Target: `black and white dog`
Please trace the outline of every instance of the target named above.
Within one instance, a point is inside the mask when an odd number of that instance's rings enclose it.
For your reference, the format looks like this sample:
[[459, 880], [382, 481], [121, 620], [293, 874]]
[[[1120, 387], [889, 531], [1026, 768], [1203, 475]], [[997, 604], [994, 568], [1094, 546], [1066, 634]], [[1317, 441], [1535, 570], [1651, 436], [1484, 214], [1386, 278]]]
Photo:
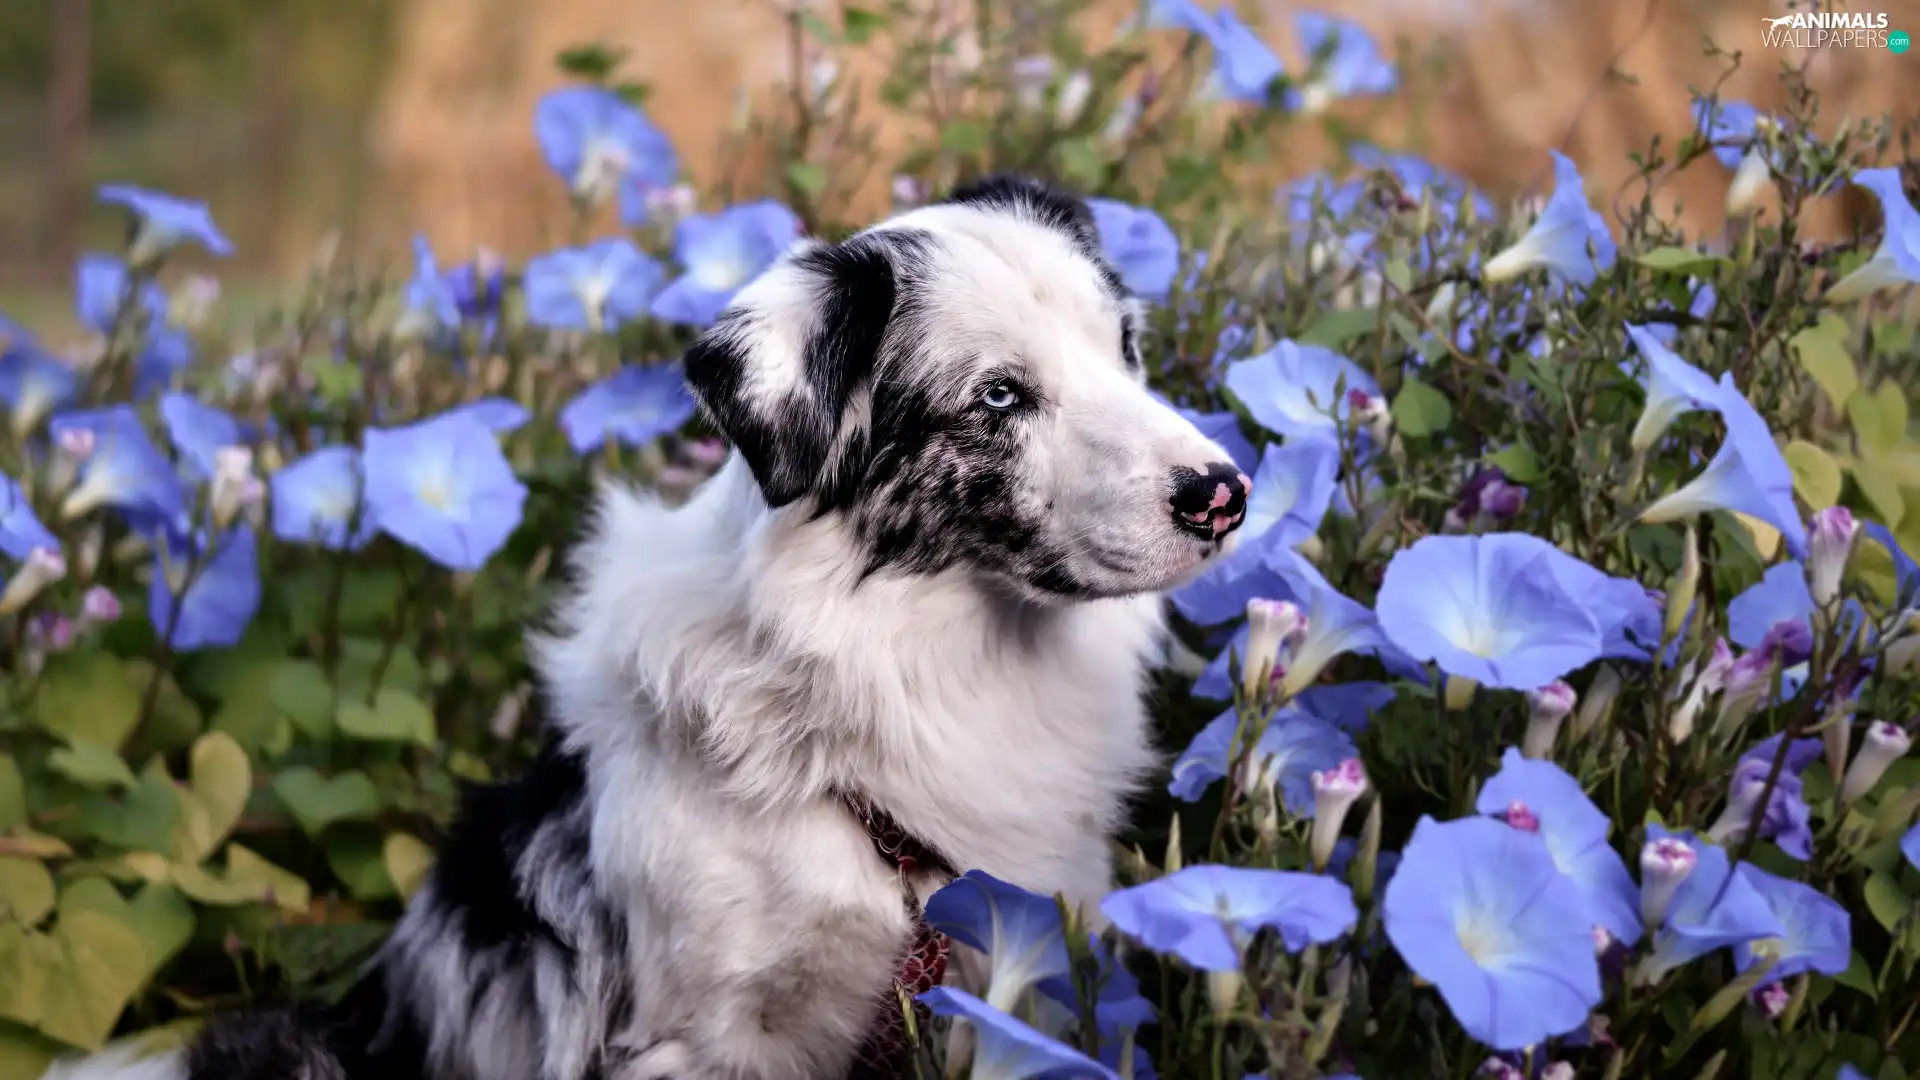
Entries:
[[1161, 595], [1223, 550], [1244, 509], [1248, 483], [1222, 451], [1145, 388], [1135, 304], [1105, 261], [1086, 205], [1038, 182], [996, 177], [835, 244], [802, 245], [752, 283], [684, 359], [689, 383], [736, 449], [718, 474], [677, 510], [625, 489], [603, 491], [593, 532], [575, 556], [576, 588], [535, 648], [546, 695], [548, 746], [527, 776], [470, 794], [460, 823], [391, 939], [345, 1002], [216, 1019], [188, 1049], [155, 1059], [97, 1056], [54, 1073], [68, 1080], [815, 1080], [898, 1074], [886, 1030], [901, 1019], [895, 983], [938, 980], [945, 955], [916, 912], [955, 869], [975, 868], [1096, 911], [1111, 882], [1110, 844], [1130, 795], [1157, 764], [1140, 695], [1163, 632]]

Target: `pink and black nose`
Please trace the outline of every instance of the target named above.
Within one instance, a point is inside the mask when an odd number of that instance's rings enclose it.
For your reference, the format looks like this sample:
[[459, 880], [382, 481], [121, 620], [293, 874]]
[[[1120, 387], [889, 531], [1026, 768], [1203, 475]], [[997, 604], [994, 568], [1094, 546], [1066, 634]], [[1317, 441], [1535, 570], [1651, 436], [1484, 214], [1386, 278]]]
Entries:
[[1251, 481], [1232, 462], [1217, 462], [1206, 466], [1204, 473], [1181, 465], [1172, 471], [1173, 491], [1170, 501], [1173, 522], [1185, 531], [1206, 539], [1221, 539], [1240, 525], [1244, 518], [1248, 498], [1251, 492]]

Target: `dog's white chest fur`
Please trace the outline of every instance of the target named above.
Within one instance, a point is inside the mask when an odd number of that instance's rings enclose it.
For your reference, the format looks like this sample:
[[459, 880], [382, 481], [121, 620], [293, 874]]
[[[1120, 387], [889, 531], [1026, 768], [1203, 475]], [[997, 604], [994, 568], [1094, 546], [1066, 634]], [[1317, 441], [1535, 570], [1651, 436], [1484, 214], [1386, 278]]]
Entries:
[[1130, 793], [1153, 764], [1140, 697], [1143, 669], [1160, 629], [1158, 598], [1134, 597], [1040, 610], [989, 597], [958, 578], [852, 578], [845, 542], [832, 520], [769, 512], [737, 459], [679, 511], [618, 490], [606, 495], [599, 529], [576, 562], [587, 576], [540, 653], [556, 720], [588, 760], [595, 888], [625, 913], [636, 1009], [623, 1041], [642, 1052], [633, 1076], [833, 1076], [857, 1046], [909, 929], [899, 881], [837, 798], [838, 791], [864, 792], [959, 869], [979, 868], [1040, 892], [1062, 892], [1089, 911], [1111, 884], [1109, 844]]

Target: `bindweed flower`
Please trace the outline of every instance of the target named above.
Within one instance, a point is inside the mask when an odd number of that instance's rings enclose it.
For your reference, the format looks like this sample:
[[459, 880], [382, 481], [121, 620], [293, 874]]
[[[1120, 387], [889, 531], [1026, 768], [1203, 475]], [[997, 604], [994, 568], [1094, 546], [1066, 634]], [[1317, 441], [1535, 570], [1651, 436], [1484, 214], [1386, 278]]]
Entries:
[[[1758, 839], [1773, 840], [1784, 853], [1803, 861], [1811, 857], [1812, 837], [1809, 809], [1804, 800], [1801, 772], [1823, 752], [1820, 739], [1806, 739], [1793, 741], [1760, 817]], [[1737, 843], [1746, 836], [1763, 792], [1783, 735], [1776, 735], [1751, 748], [1737, 763], [1730, 786], [1727, 806], [1707, 832], [1708, 839], [1720, 844]]]
[[9, 476], [0, 473], [0, 553], [15, 561], [26, 560], [35, 549], [59, 549], [59, 540], [36, 516], [25, 490]]
[[[1771, 911], [1781, 929], [1771, 952], [1777, 958], [1767, 977], [1783, 980], [1808, 971], [1837, 977], [1848, 969], [1851, 957], [1850, 918], [1845, 908], [1819, 890], [1805, 884], [1780, 877], [1753, 866], [1742, 866], [1739, 872]], [[1744, 972], [1757, 963], [1755, 941], [1737, 943], [1734, 948], [1735, 968]]]
[[1790, 561], [1770, 567], [1760, 581], [1729, 600], [1727, 611], [1729, 636], [1735, 644], [1752, 649], [1771, 649], [1778, 652], [1782, 661], [1789, 665], [1804, 662], [1811, 647], [1812, 634], [1808, 621], [1814, 608], [1806, 569], [1799, 561]]
[[1549, 759], [1565, 718], [1573, 711], [1578, 696], [1571, 686], [1563, 680], [1556, 680], [1539, 689], [1526, 691], [1524, 695], [1529, 711], [1528, 724], [1523, 742], [1523, 756], [1533, 759]]
[[1554, 562], [1572, 558], [1536, 537], [1513, 532], [1478, 536], [1429, 536], [1396, 553], [1387, 567], [1376, 605], [1387, 638], [1414, 659], [1434, 662], [1444, 673], [1490, 687], [1529, 689], [1545, 685], [1600, 656], [1603, 636], [1593, 617], [1555, 575]]
[[1324, 871], [1331, 858], [1346, 817], [1352, 807], [1369, 789], [1364, 767], [1357, 757], [1351, 757], [1329, 770], [1311, 772], [1310, 780], [1314, 796], [1314, 818], [1309, 847], [1315, 871]]
[[1112, 892], [1101, 902], [1101, 911], [1114, 926], [1152, 951], [1172, 954], [1198, 970], [1217, 972], [1238, 971], [1243, 951], [1259, 930], [1274, 929], [1289, 952], [1335, 940], [1352, 928], [1358, 916], [1346, 885], [1320, 875], [1214, 865], [1195, 865], [1144, 884]]
[[1768, 146], [1768, 135], [1779, 126], [1774, 119], [1743, 102], [1696, 99], [1696, 125], [1713, 145], [1713, 154], [1734, 173], [1726, 198], [1726, 211], [1730, 217], [1739, 217], [1751, 212], [1761, 194], [1771, 185], [1778, 155]]
[[1696, 723], [1709, 698], [1723, 690], [1735, 662], [1732, 651], [1723, 638], [1717, 638], [1698, 676], [1688, 682], [1684, 698], [1670, 716], [1668, 731], [1670, 738], [1676, 746], [1687, 741], [1695, 729]]
[[1388, 403], [1384, 397], [1361, 388], [1348, 389], [1346, 396], [1352, 422], [1366, 432], [1375, 445], [1387, 445], [1392, 434], [1392, 418]]
[[920, 994], [917, 999], [937, 1015], [964, 1020], [974, 1035], [974, 1053], [969, 1080], [1040, 1080], [1047, 1077], [1069, 1076], [1091, 1080], [1120, 1080], [1116, 1072], [962, 990], [941, 986]]
[[1519, 1050], [1580, 1027], [1601, 997], [1598, 963], [1594, 956], [1591, 909], [1576, 883], [1561, 873], [1541, 838], [1484, 817], [1441, 823], [1421, 817], [1384, 895], [1383, 914], [1387, 937], [1415, 974], [1436, 986], [1457, 1021], [1474, 1039], [1500, 1050]]
[[315, 544], [325, 549], [357, 551], [365, 546], [378, 531], [371, 514], [361, 509], [362, 478], [359, 452], [350, 446], [325, 446], [275, 472], [271, 478], [271, 529], [276, 537], [286, 542]]
[[561, 250], [529, 260], [524, 273], [526, 316], [530, 324], [554, 329], [612, 331], [623, 323], [646, 316], [649, 304], [665, 283], [665, 270], [626, 239], [608, 239], [582, 247]]
[[0, 341], [0, 402], [10, 409], [10, 423], [15, 436], [22, 436], [34, 430], [46, 415], [74, 403], [80, 388], [80, 377], [70, 364], [43, 350], [34, 341]]
[[452, 282], [439, 268], [435, 255], [426, 237], [418, 234], [413, 241], [415, 256], [415, 273], [405, 287], [402, 316], [397, 331], [402, 337], [420, 337], [457, 328], [461, 321], [461, 308]]
[[1305, 613], [1307, 630], [1294, 647], [1280, 685], [1281, 699], [1287, 700], [1314, 684], [1332, 661], [1345, 653], [1374, 653], [1383, 655], [1395, 648], [1382, 632], [1380, 621], [1371, 610], [1339, 592], [1298, 552], [1285, 548], [1269, 551], [1267, 565], [1285, 585], [1295, 602]]
[[1657, 932], [1665, 921], [1677, 891], [1690, 875], [1698, 862], [1698, 856], [1693, 846], [1680, 837], [1662, 836], [1650, 839], [1643, 845], [1640, 856], [1641, 881], [1640, 896], [1640, 918], [1649, 931]]
[[586, 454], [610, 438], [630, 446], [644, 446], [678, 429], [691, 418], [697, 406], [677, 366], [628, 365], [582, 392], [561, 410], [558, 420], [576, 454]]
[[156, 633], [178, 652], [230, 647], [239, 643], [259, 606], [262, 592], [255, 535], [250, 527], [243, 524], [221, 533], [201, 533], [182, 542], [169, 540], [163, 535], [157, 545], [148, 603], [150, 619]]
[[1103, 252], [1129, 290], [1144, 299], [1163, 301], [1167, 298], [1180, 265], [1180, 241], [1162, 217], [1150, 208], [1138, 207], [1110, 199], [1092, 198], [1086, 201], [1092, 214]]
[[548, 165], [567, 183], [574, 196], [589, 206], [600, 205], [617, 193], [622, 196], [622, 217], [631, 225], [645, 222], [646, 192], [673, 184], [680, 167], [670, 140], [637, 108], [609, 89], [584, 86], [552, 90], [537, 103], [534, 118], [535, 134]]
[[1249, 699], [1257, 697], [1282, 662], [1283, 653], [1305, 626], [1305, 621], [1298, 607], [1290, 602], [1256, 597], [1246, 603], [1249, 634], [1243, 665], [1243, 691]]
[[1372, 376], [1343, 356], [1327, 348], [1282, 340], [1263, 353], [1228, 365], [1224, 385], [1244, 405], [1254, 421], [1267, 430], [1291, 440], [1298, 438], [1337, 439], [1339, 427], [1350, 420], [1347, 392], [1358, 388], [1377, 398], [1381, 391]]
[[232, 244], [216, 226], [207, 205], [128, 185], [104, 185], [96, 193], [103, 203], [122, 206], [134, 215], [135, 222], [127, 260], [135, 266], [147, 265], [172, 248], [184, 242], [194, 242], [213, 255], [224, 256], [232, 253]]
[[1204, 626], [1222, 622], [1243, 612], [1248, 601], [1270, 585], [1272, 575], [1265, 568], [1268, 554], [1275, 548], [1293, 548], [1315, 535], [1333, 499], [1340, 450], [1331, 442], [1308, 440], [1267, 447], [1252, 478], [1252, 490], [1234, 549], [1173, 595], [1172, 604], [1187, 618]]
[[1868, 725], [1860, 747], [1845, 773], [1839, 789], [1838, 799], [1841, 806], [1850, 805], [1871, 792], [1894, 762], [1905, 756], [1911, 748], [1912, 738], [1901, 726], [1884, 721], [1874, 721]]
[[59, 548], [55, 546], [35, 547], [28, 551], [0, 591], [0, 615], [7, 615], [22, 610], [51, 585], [63, 579], [67, 573], [67, 563]]
[[[1248, 758], [1252, 771], [1248, 787], [1277, 793], [1287, 811], [1298, 817], [1310, 816], [1316, 811], [1311, 779], [1313, 772], [1331, 769], [1356, 753], [1351, 737], [1327, 722], [1296, 707], [1277, 711], [1263, 732], [1258, 732]], [[1229, 710], [1208, 724], [1173, 764], [1168, 789], [1175, 797], [1189, 802], [1198, 801], [1210, 785], [1228, 774], [1240, 721], [1237, 712]]]
[[1589, 206], [1584, 190], [1584, 182], [1575, 163], [1557, 151], [1551, 151], [1555, 169], [1555, 190], [1531, 228], [1516, 243], [1488, 260], [1481, 274], [1489, 282], [1505, 281], [1534, 269], [1546, 269], [1553, 278], [1586, 287], [1595, 280], [1598, 271], [1612, 268], [1617, 248], [1604, 218]]
[[1903, 189], [1900, 168], [1887, 167], [1862, 170], [1853, 175], [1853, 183], [1874, 195], [1880, 203], [1884, 228], [1881, 243], [1867, 261], [1828, 290], [1824, 298], [1829, 303], [1839, 304], [1853, 302], [1886, 288], [1920, 283], [1920, 214], [1908, 200]]
[[153, 443], [133, 408], [118, 404], [111, 407], [56, 416], [49, 424], [50, 433], [58, 445], [87, 449], [79, 463], [77, 483], [61, 503], [62, 517], [75, 519], [103, 506], [115, 507], [143, 523], [179, 527], [185, 518], [185, 493], [169, 460]]
[[1910, 866], [1920, 870], [1920, 823], [1916, 825], [1903, 835], [1899, 845], [1902, 854]]
[[1810, 596], [1814, 606], [1825, 609], [1838, 598], [1842, 579], [1860, 529], [1849, 510], [1841, 505], [1818, 510], [1813, 516], [1809, 542], [1808, 573]]
[[245, 447], [249, 440], [238, 422], [226, 413], [205, 403], [193, 395], [170, 390], [160, 396], [159, 412], [169, 438], [180, 453], [184, 472], [193, 480], [204, 482], [212, 479], [218, 474], [220, 454], [227, 449]]
[[1488, 779], [1476, 800], [1476, 811], [1489, 816], [1503, 816], [1510, 826], [1516, 827], [1516, 807], [1523, 812], [1532, 832], [1539, 833], [1556, 868], [1577, 887], [1591, 924], [1605, 927], [1615, 939], [1629, 946], [1638, 941], [1642, 932], [1632, 878], [1619, 854], [1607, 843], [1611, 820], [1588, 799], [1577, 780], [1554, 764], [1526, 759], [1511, 746], [1504, 752], [1500, 771]]
[[[1104, 1040], [1126, 1029], [1137, 1028], [1155, 1022], [1157, 1015], [1154, 1005], [1142, 995], [1139, 981], [1097, 934], [1089, 934], [1089, 950], [1099, 967], [1100, 985], [1095, 1003], [1095, 1020]], [[1066, 976], [1054, 976], [1042, 980], [1035, 985], [1040, 994], [1073, 1013], [1074, 1019], [1078, 1019], [1081, 1003], [1073, 978]]]
[[743, 287], [763, 272], [800, 239], [801, 223], [790, 209], [770, 199], [736, 205], [710, 215], [691, 215], [675, 227], [674, 256], [684, 273], [651, 299], [650, 314], [665, 322], [702, 327], [710, 325]]
[[1805, 558], [1808, 538], [1793, 501], [1791, 472], [1764, 421], [1733, 382], [1731, 374], [1724, 374], [1716, 385], [1711, 405], [1723, 416], [1727, 437], [1704, 471], [1684, 486], [1660, 498], [1640, 513], [1642, 523], [1662, 523], [1682, 520], [1717, 509], [1743, 513], [1777, 529], [1794, 557]]
[[511, 434], [532, 420], [532, 413], [524, 406], [515, 401], [499, 397], [484, 397], [448, 408], [442, 415], [470, 417], [497, 435]]
[[1160, 3], [1148, 21], [1160, 25], [1178, 25], [1205, 38], [1213, 50], [1213, 67], [1200, 92], [1202, 98], [1219, 99], [1266, 106], [1272, 99], [1273, 85], [1284, 75], [1284, 67], [1273, 51], [1244, 23], [1229, 5], [1209, 14], [1192, 3]]
[[1071, 968], [1059, 910], [1053, 898], [1024, 890], [976, 869], [968, 871], [937, 891], [925, 904], [925, 918], [931, 927], [984, 954], [991, 963], [986, 999], [988, 1006], [1008, 1012], [1016, 1010], [1029, 988], [1044, 979], [1065, 976]]
[[1642, 384], [1645, 390], [1645, 405], [1629, 439], [1635, 452], [1644, 452], [1655, 446], [1675, 420], [1688, 412], [1713, 408], [1717, 388], [1712, 378], [1677, 355], [1644, 327], [1629, 324], [1625, 327], [1627, 335], [1646, 364], [1646, 373]]
[[451, 570], [478, 571], [519, 526], [527, 488], [516, 478], [493, 433], [472, 417], [443, 415], [398, 428], [367, 430], [364, 449], [365, 499], [378, 528]]
[[1713, 730], [1716, 737], [1723, 740], [1730, 739], [1764, 698], [1771, 686], [1777, 661], [1772, 649], [1753, 649], [1737, 657], [1728, 669]]
[[1665, 917], [1653, 940], [1653, 949], [1634, 974], [1637, 983], [1648, 986], [1672, 970], [1716, 950], [1783, 934], [1781, 925], [1745, 874], [1736, 874], [1724, 849], [1716, 844], [1703, 843], [1687, 832], [1670, 833], [1656, 823], [1647, 825], [1648, 844], [1671, 838], [1686, 844], [1695, 853], [1695, 865], [1675, 889]]
[[1357, 23], [1317, 12], [1304, 11], [1295, 16], [1295, 28], [1302, 48], [1312, 60], [1303, 85], [1286, 93], [1286, 108], [1314, 115], [1342, 98], [1388, 94], [1399, 86], [1394, 65], [1383, 56], [1377, 42]]

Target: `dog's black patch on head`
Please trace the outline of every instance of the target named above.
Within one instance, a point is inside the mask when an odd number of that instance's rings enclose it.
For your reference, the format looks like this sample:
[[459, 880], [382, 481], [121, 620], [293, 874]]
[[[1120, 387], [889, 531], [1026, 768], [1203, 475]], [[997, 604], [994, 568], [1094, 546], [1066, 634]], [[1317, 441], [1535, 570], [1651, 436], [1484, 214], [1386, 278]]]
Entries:
[[1093, 264], [1109, 294], [1119, 298], [1127, 294], [1118, 274], [1106, 260], [1093, 213], [1085, 201], [1071, 192], [1036, 178], [1007, 174], [994, 174], [958, 185], [946, 200], [951, 203], [1020, 214], [1062, 234]]
[[810, 291], [812, 326], [800, 348], [804, 365], [800, 382], [791, 392], [761, 397], [753, 392], [753, 349], [758, 339], [778, 330], [759, 323], [768, 316], [750, 307], [732, 309], [689, 350], [684, 359], [688, 380], [719, 428], [732, 440], [753, 472], [770, 507], [784, 506], [810, 493], [824, 492], [828, 503], [835, 501], [858, 468], [858, 446], [840, 447], [845, 412], [854, 394], [872, 380], [876, 361], [899, 300], [896, 259], [913, 254], [925, 237], [905, 229], [863, 234], [841, 244], [817, 246], [799, 254], [775, 273], [794, 275], [799, 287]]

